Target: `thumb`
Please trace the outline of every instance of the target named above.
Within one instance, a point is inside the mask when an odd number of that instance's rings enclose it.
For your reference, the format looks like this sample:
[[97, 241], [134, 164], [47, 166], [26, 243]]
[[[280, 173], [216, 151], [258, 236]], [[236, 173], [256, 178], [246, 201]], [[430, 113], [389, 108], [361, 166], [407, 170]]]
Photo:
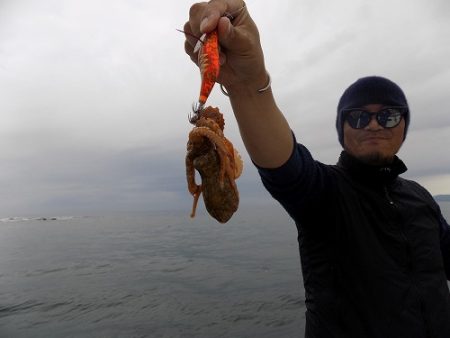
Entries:
[[229, 19], [225, 17], [221, 17], [218, 22], [217, 28], [220, 42], [224, 47], [228, 48], [232, 41], [234, 36], [236, 35], [235, 29]]
[[245, 24], [235, 25], [235, 22], [231, 23], [227, 17], [221, 17], [218, 22], [217, 28], [220, 45], [228, 51], [238, 54], [246, 54], [248, 53], [253, 54], [260, 45], [259, 34], [256, 26], [249, 24]]

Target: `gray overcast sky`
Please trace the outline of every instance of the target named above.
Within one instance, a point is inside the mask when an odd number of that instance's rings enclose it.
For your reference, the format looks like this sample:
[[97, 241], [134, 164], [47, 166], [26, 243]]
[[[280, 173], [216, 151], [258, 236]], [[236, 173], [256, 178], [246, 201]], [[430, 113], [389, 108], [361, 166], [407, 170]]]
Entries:
[[[187, 135], [192, 126], [186, 121], [191, 105], [198, 95], [200, 83], [199, 72], [183, 51], [184, 36], [174, 29], [182, 28], [192, 2], [184, 0], [158, 2], [147, 0], [0, 0], [0, 105], [2, 116], [0, 127], [0, 217], [38, 213], [70, 213], [100, 210], [131, 210], [190, 209], [191, 199], [186, 189], [184, 158]], [[274, 93], [299, 140], [307, 145], [317, 159], [327, 163], [335, 163], [340, 151], [334, 126], [337, 101], [343, 90], [357, 78], [367, 75], [381, 75], [391, 78], [403, 88], [409, 100], [412, 112], [410, 132], [400, 154], [410, 169], [405, 176], [417, 180], [435, 194], [450, 193], [450, 111], [448, 102], [450, 91], [450, 2], [443, 0], [381, 0], [371, 1], [355, 0], [339, 1], [311, 0], [248, 0], [247, 5], [259, 27], [268, 69], [272, 76]], [[227, 120], [225, 132], [242, 154], [245, 162], [244, 175], [237, 181], [241, 194], [241, 206], [257, 203], [273, 203], [263, 190], [256, 172], [244, 150], [228, 101], [216, 86], [208, 104], [220, 107]]]

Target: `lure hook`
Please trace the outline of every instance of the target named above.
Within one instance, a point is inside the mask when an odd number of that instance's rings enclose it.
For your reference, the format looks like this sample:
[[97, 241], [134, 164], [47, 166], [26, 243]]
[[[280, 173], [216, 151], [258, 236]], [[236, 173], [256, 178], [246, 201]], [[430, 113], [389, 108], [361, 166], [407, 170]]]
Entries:
[[195, 125], [198, 120], [200, 117], [200, 112], [203, 110], [204, 106], [205, 105], [199, 102], [197, 102], [192, 104], [192, 113], [191, 111], [188, 115], [188, 119], [190, 123]]

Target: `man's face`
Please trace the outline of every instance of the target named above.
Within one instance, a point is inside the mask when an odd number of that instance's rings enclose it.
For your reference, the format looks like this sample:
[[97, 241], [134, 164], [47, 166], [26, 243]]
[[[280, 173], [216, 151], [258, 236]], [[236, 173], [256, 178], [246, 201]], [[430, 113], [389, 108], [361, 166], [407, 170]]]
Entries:
[[[403, 117], [400, 122], [396, 127], [390, 128], [383, 128], [376, 120], [373, 115], [370, 123], [365, 127], [361, 129], [353, 129], [346, 120], [344, 123], [344, 148], [348, 153], [366, 163], [373, 165], [382, 165], [392, 162], [394, 156], [400, 148], [403, 142], [405, 126], [405, 121]], [[385, 106], [379, 104], [371, 104], [361, 107], [365, 110], [371, 112], [377, 112]]]

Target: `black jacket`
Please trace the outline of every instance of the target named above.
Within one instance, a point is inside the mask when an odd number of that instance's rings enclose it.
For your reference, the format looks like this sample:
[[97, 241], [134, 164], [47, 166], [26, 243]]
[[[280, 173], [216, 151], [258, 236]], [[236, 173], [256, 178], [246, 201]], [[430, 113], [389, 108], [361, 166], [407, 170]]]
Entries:
[[397, 158], [391, 166], [382, 168], [365, 165], [343, 151], [337, 165], [327, 165], [314, 161], [307, 149], [298, 144], [289, 161], [278, 169], [258, 169], [268, 191], [280, 202], [295, 221], [298, 229], [298, 236], [306, 300], [306, 330], [305, 337], [310, 338], [450, 338], [450, 295], [447, 281], [450, 277], [450, 230], [440, 211], [439, 207], [430, 194], [417, 183], [398, 177], [406, 168], [402, 161]]

